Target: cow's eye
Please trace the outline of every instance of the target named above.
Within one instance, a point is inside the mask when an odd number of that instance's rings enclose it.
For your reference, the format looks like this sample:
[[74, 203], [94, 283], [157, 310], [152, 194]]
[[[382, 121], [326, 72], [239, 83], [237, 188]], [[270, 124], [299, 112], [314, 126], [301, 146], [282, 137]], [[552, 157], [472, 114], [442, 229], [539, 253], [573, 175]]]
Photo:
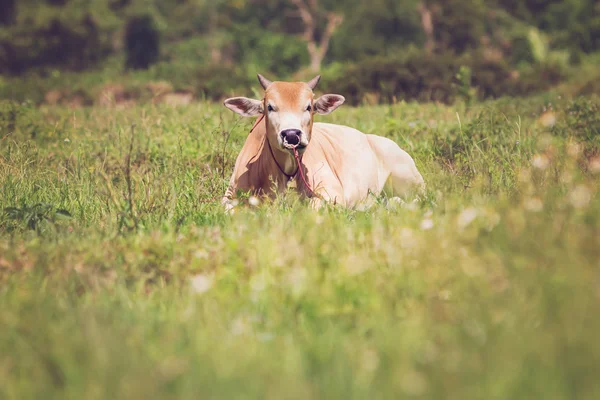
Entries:
[[274, 110], [272, 106], [269, 104], [267, 108], [268, 111], [271, 112]]
[[310, 112], [312, 109], [311, 105], [309, 104], [306, 109], [306, 111]]

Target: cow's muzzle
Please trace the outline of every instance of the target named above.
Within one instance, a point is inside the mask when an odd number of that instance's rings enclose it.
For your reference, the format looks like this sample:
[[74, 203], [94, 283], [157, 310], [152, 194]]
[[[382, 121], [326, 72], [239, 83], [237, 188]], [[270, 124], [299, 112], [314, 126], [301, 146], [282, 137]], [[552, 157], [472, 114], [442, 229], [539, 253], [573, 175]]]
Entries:
[[295, 129], [287, 129], [280, 132], [281, 137], [282, 141], [283, 147], [290, 149], [295, 149], [300, 145], [301, 141], [301, 137], [302, 131]]

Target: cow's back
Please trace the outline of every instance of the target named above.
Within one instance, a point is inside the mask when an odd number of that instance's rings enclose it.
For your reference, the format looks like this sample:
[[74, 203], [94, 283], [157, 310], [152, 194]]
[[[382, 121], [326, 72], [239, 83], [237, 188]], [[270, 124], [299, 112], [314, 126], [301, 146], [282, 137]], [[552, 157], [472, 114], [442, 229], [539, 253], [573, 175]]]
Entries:
[[[345, 204], [352, 207], [364, 199], [369, 192], [378, 193], [382, 190], [379, 180], [379, 166], [376, 154], [371, 149], [367, 135], [353, 128], [345, 126], [325, 123], [314, 123], [311, 140], [303, 160], [317, 187], [321, 182], [338, 196], [342, 196]], [[338, 198], [338, 203], [342, 200]]]

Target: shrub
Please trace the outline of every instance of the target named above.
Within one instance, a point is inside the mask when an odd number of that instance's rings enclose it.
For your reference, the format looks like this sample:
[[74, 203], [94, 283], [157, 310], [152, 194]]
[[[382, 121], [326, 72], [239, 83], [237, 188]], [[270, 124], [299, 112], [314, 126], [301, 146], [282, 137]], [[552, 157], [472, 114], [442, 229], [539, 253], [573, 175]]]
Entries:
[[16, 0], [3, 0], [0, 4], [0, 25], [6, 25], [11, 23], [14, 21], [16, 10]]
[[21, 74], [29, 69], [36, 68], [56, 67], [71, 70], [82, 70], [98, 62], [110, 52], [110, 44], [101, 40], [98, 28], [93, 18], [88, 15], [78, 22], [66, 23], [56, 18], [51, 20], [45, 25], [35, 28], [21, 26], [14, 29], [11, 34], [0, 39], [0, 73]]
[[583, 97], [579, 97], [569, 103], [565, 110], [565, 118], [553, 128], [553, 132], [558, 135], [565, 136], [571, 136], [576, 138], [582, 143], [586, 145], [594, 144], [596, 149], [600, 141], [600, 107], [597, 101]]
[[429, 55], [422, 52], [406, 58], [392, 57], [375, 57], [363, 62], [352, 65], [344, 69], [338, 76], [326, 81], [323, 90], [332, 90], [344, 94], [350, 103], [358, 105], [368, 93], [377, 93], [380, 101], [390, 102], [396, 99], [449, 102], [454, 98], [456, 90], [452, 83], [459, 66], [455, 58], [445, 55]]
[[160, 34], [151, 16], [147, 15], [133, 17], [127, 22], [125, 32], [126, 68], [137, 69], [146, 69], [158, 60], [159, 54], [159, 50]]
[[198, 69], [193, 86], [196, 93], [206, 98], [213, 100], [219, 100], [223, 97], [234, 93], [237, 95], [250, 94], [250, 88], [256, 85], [254, 79], [250, 80], [248, 76], [242, 69], [231, 66], [215, 65], [208, 65]]
[[[467, 69], [470, 71], [472, 84], [477, 90], [478, 97], [486, 99], [512, 95], [526, 95], [547, 89], [564, 79], [564, 74], [561, 68], [552, 64], [535, 66], [521, 73], [513, 69], [503, 60], [489, 60], [478, 54], [457, 57], [450, 53], [432, 54], [420, 52], [401, 57], [378, 57], [341, 68], [337, 64], [331, 75], [324, 74], [329, 77], [324, 83], [323, 90], [335, 91], [344, 95], [350, 104], [358, 104], [371, 94], [376, 94], [379, 101], [388, 102], [400, 100], [432, 101], [450, 103], [458, 96], [464, 99], [467, 92], [461, 77]], [[463, 74], [459, 72], [463, 67]]]

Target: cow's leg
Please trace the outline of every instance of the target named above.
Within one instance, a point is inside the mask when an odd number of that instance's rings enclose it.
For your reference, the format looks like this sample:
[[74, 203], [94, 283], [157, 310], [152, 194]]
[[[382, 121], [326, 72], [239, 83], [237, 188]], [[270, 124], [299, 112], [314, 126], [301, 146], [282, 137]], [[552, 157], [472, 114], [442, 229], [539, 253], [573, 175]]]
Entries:
[[233, 176], [231, 177], [230, 183], [224, 194], [222, 198], [221, 203], [224, 208], [226, 214], [233, 214], [234, 203], [233, 202], [234, 194], [234, 190], [235, 184]]
[[221, 201], [221, 203], [224, 208], [226, 214], [233, 214], [233, 210], [234, 206], [231, 198], [224, 196]]

